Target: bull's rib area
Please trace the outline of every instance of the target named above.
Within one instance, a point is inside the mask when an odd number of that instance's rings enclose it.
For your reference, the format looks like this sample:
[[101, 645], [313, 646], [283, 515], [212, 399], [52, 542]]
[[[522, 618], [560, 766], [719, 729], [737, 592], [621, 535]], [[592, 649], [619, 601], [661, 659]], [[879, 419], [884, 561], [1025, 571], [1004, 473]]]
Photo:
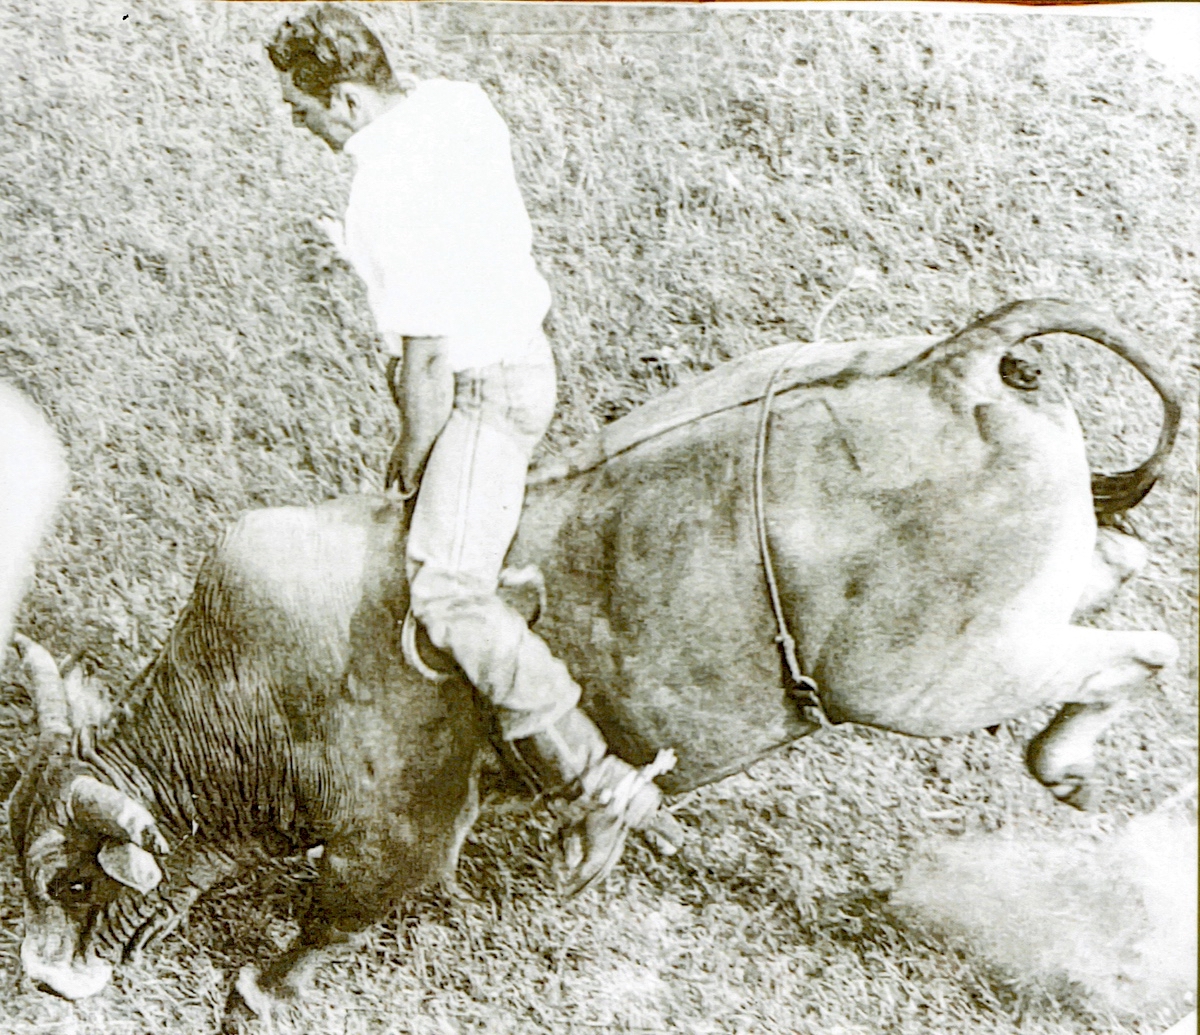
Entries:
[[797, 388], [863, 377], [883, 377], [916, 360], [944, 339], [934, 336], [909, 336], [886, 339], [781, 344], [729, 361], [660, 396], [645, 403], [576, 446], [563, 457], [544, 462], [529, 472], [528, 482], [530, 486], [556, 481], [589, 471], [643, 443], [685, 425], [731, 409], [761, 401], [770, 378], [781, 363], [785, 364], [776, 378], [774, 392], [777, 396]]

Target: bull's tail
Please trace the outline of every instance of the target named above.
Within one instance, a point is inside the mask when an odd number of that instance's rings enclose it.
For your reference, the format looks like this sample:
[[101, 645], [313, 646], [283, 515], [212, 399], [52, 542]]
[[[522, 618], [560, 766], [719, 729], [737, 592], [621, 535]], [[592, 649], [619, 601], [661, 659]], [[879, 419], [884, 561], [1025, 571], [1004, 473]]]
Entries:
[[1160, 475], [1175, 442], [1181, 414], [1178, 392], [1165, 372], [1114, 322], [1081, 307], [1051, 299], [1017, 301], [986, 316], [957, 334], [946, 344], [964, 349], [984, 345], [995, 348], [997, 336], [1009, 348], [1031, 337], [1054, 333], [1067, 333], [1086, 338], [1106, 347], [1131, 364], [1147, 379], [1162, 400], [1163, 422], [1154, 451], [1146, 461], [1134, 469], [1114, 474], [1092, 473], [1092, 489], [1096, 514], [1102, 517], [1121, 513], [1134, 507], [1146, 496]]

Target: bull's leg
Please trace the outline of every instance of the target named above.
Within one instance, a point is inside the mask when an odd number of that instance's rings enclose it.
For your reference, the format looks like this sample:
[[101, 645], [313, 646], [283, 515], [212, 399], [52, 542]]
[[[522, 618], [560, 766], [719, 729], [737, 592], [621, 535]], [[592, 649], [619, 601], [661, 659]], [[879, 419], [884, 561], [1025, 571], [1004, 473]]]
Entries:
[[[249, 1010], [262, 1019], [269, 1020], [281, 1012], [286, 1013], [289, 1005], [306, 994], [316, 969], [321, 963], [354, 950], [361, 941], [363, 929], [343, 930], [335, 924], [305, 922], [295, 942], [260, 972], [253, 966], [243, 967], [235, 983], [234, 993]], [[236, 1012], [237, 1004], [232, 993], [227, 1012]]]
[[441, 886], [448, 896], [456, 900], [466, 900], [471, 897], [463, 892], [456, 878], [457, 865], [462, 846], [479, 815], [479, 780], [482, 763], [482, 754], [477, 754], [469, 778], [466, 801], [455, 822], [451, 835], [450, 845], [441, 868], [440, 877]]
[[353, 843], [329, 844], [317, 863], [319, 872], [296, 941], [260, 971], [250, 966], [242, 968], [227, 1006], [227, 1014], [242, 1012], [244, 1006], [263, 1019], [288, 1014], [289, 1005], [305, 995], [317, 966], [333, 957], [351, 952], [360, 944], [363, 931], [384, 917], [410, 893], [444, 876], [470, 825], [465, 821], [477, 811], [477, 797], [471, 794], [449, 827], [427, 837], [412, 836], [412, 829], [400, 819], [396, 829], [407, 830], [408, 837], [374, 837], [361, 832]]
[[1139, 539], [1110, 527], [1101, 527], [1097, 533], [1097, 539], [1087, 583], [1074, 611], [1076, 617], [1101, 609], [1109, 603], [1121, 585], [1144, 568], [1148, 560], [1148, 552]]
[[[328, 842], [317, 861], [318, 872], [296, 941], [259, 973], [253, 966], [242, 969], [227, 1007], [227, 1017], [245, 1012], [245, 1007], [264, 1019], [288, 1010], [288, 1004], [303, 996], [319, 963], [355, 949], [364, 930], [387, 915], [405, 897], [426, 884], [452, 878], [460, 847], [478, 813], [478, 777], [481, 758], [476, 752], [424, 773], [431, 782], [408, 790], [399, 800], [406, 802], [363, 822], [347, 824], [353, 832]], [[457, 782], [457, 792], [447, 791]]]
[[347, 846], [342, 854], [329, 845], [317, 864], [320, 874], [313, 888], [298, 938], [262, 970], [250, 965], [242, 968], [227, 1001], [221, 1035], [242, 1033], [252, 1013], [271, 1029], [275, 1021], [295, 1021], [297, 1002], [305, 997], [318, 965], [357, 949], [367, 928], [384, 917], [408, 894], [440, 876], [440, 859], [409, 844], [383, 844], [377, 839], [369, 849], [361, 843]]
[[385, 915], [396, 900], [381, 883], [379, 865], [372, 867], [362, 854], [350, 849], [349, 854], [339, 854], [328, 846], [318, 861], [318, 873], [297, 939], [261, 971], [252, 966], [242, 967], [227, 1005], [227, 1018], [249, 1010], [267, 1022], [279, 1015], [286, 1016], [290, 1004], [305, 995], [317, 967], [326, 960], [351, 951], [357, 946], [361, 932]]
[[1131, 708], [1130, 694], [1152, 675], [1174, 660], [1179, 651], [1173, 639], [1160, 632], [1116, 632], [1070, 627], [1061, 646], [1062, 655], [1053, 682], [1068, 700], [1048, 726], [1027, 746], [1026, 759], [1030, 772], [1060, 800], [1085, 809], [1091, 797], [1089, 783], [1094, 773], [1096, 742], [1112, 722]]
[[1092, 780], [1095, 767], [1095, 750], [1098, 740], [1113, 722], [1132, 708], [1129, 701], [1118, 701], [1110, 704], [1069, 703], [1062, 707], [1048, 726], [1031, 741], [1026, 752], [1026, 761], [1033, 775], [1061, 801], [1081, 809], [1090, 808], [1094, 795]]

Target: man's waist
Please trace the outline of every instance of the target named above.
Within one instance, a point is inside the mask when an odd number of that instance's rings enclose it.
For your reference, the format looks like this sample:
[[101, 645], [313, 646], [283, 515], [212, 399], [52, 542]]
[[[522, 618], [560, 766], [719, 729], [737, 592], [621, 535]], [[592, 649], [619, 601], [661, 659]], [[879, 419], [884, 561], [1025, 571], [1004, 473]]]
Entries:
[[478, 376], [480, 372], [500, 365], [540, 365], [553, 362], [552, 352], [543, 332], [539, 328], [534, 334], [501, 338], [493, 336], [458, 334], [446, 336], [443, 351], [449, 366], [456, 376]]

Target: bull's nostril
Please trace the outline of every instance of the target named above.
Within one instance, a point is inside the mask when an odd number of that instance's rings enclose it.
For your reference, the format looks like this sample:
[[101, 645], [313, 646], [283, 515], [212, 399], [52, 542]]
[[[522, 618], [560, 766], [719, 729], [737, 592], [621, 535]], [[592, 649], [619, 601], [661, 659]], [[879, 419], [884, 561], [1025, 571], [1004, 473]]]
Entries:
[[42, 993], [52, 995], [65, 1000], [70, 1001], [70, 997], [66, 995], [50, 984], [39, 980], [33, 982], [36, 989]]

